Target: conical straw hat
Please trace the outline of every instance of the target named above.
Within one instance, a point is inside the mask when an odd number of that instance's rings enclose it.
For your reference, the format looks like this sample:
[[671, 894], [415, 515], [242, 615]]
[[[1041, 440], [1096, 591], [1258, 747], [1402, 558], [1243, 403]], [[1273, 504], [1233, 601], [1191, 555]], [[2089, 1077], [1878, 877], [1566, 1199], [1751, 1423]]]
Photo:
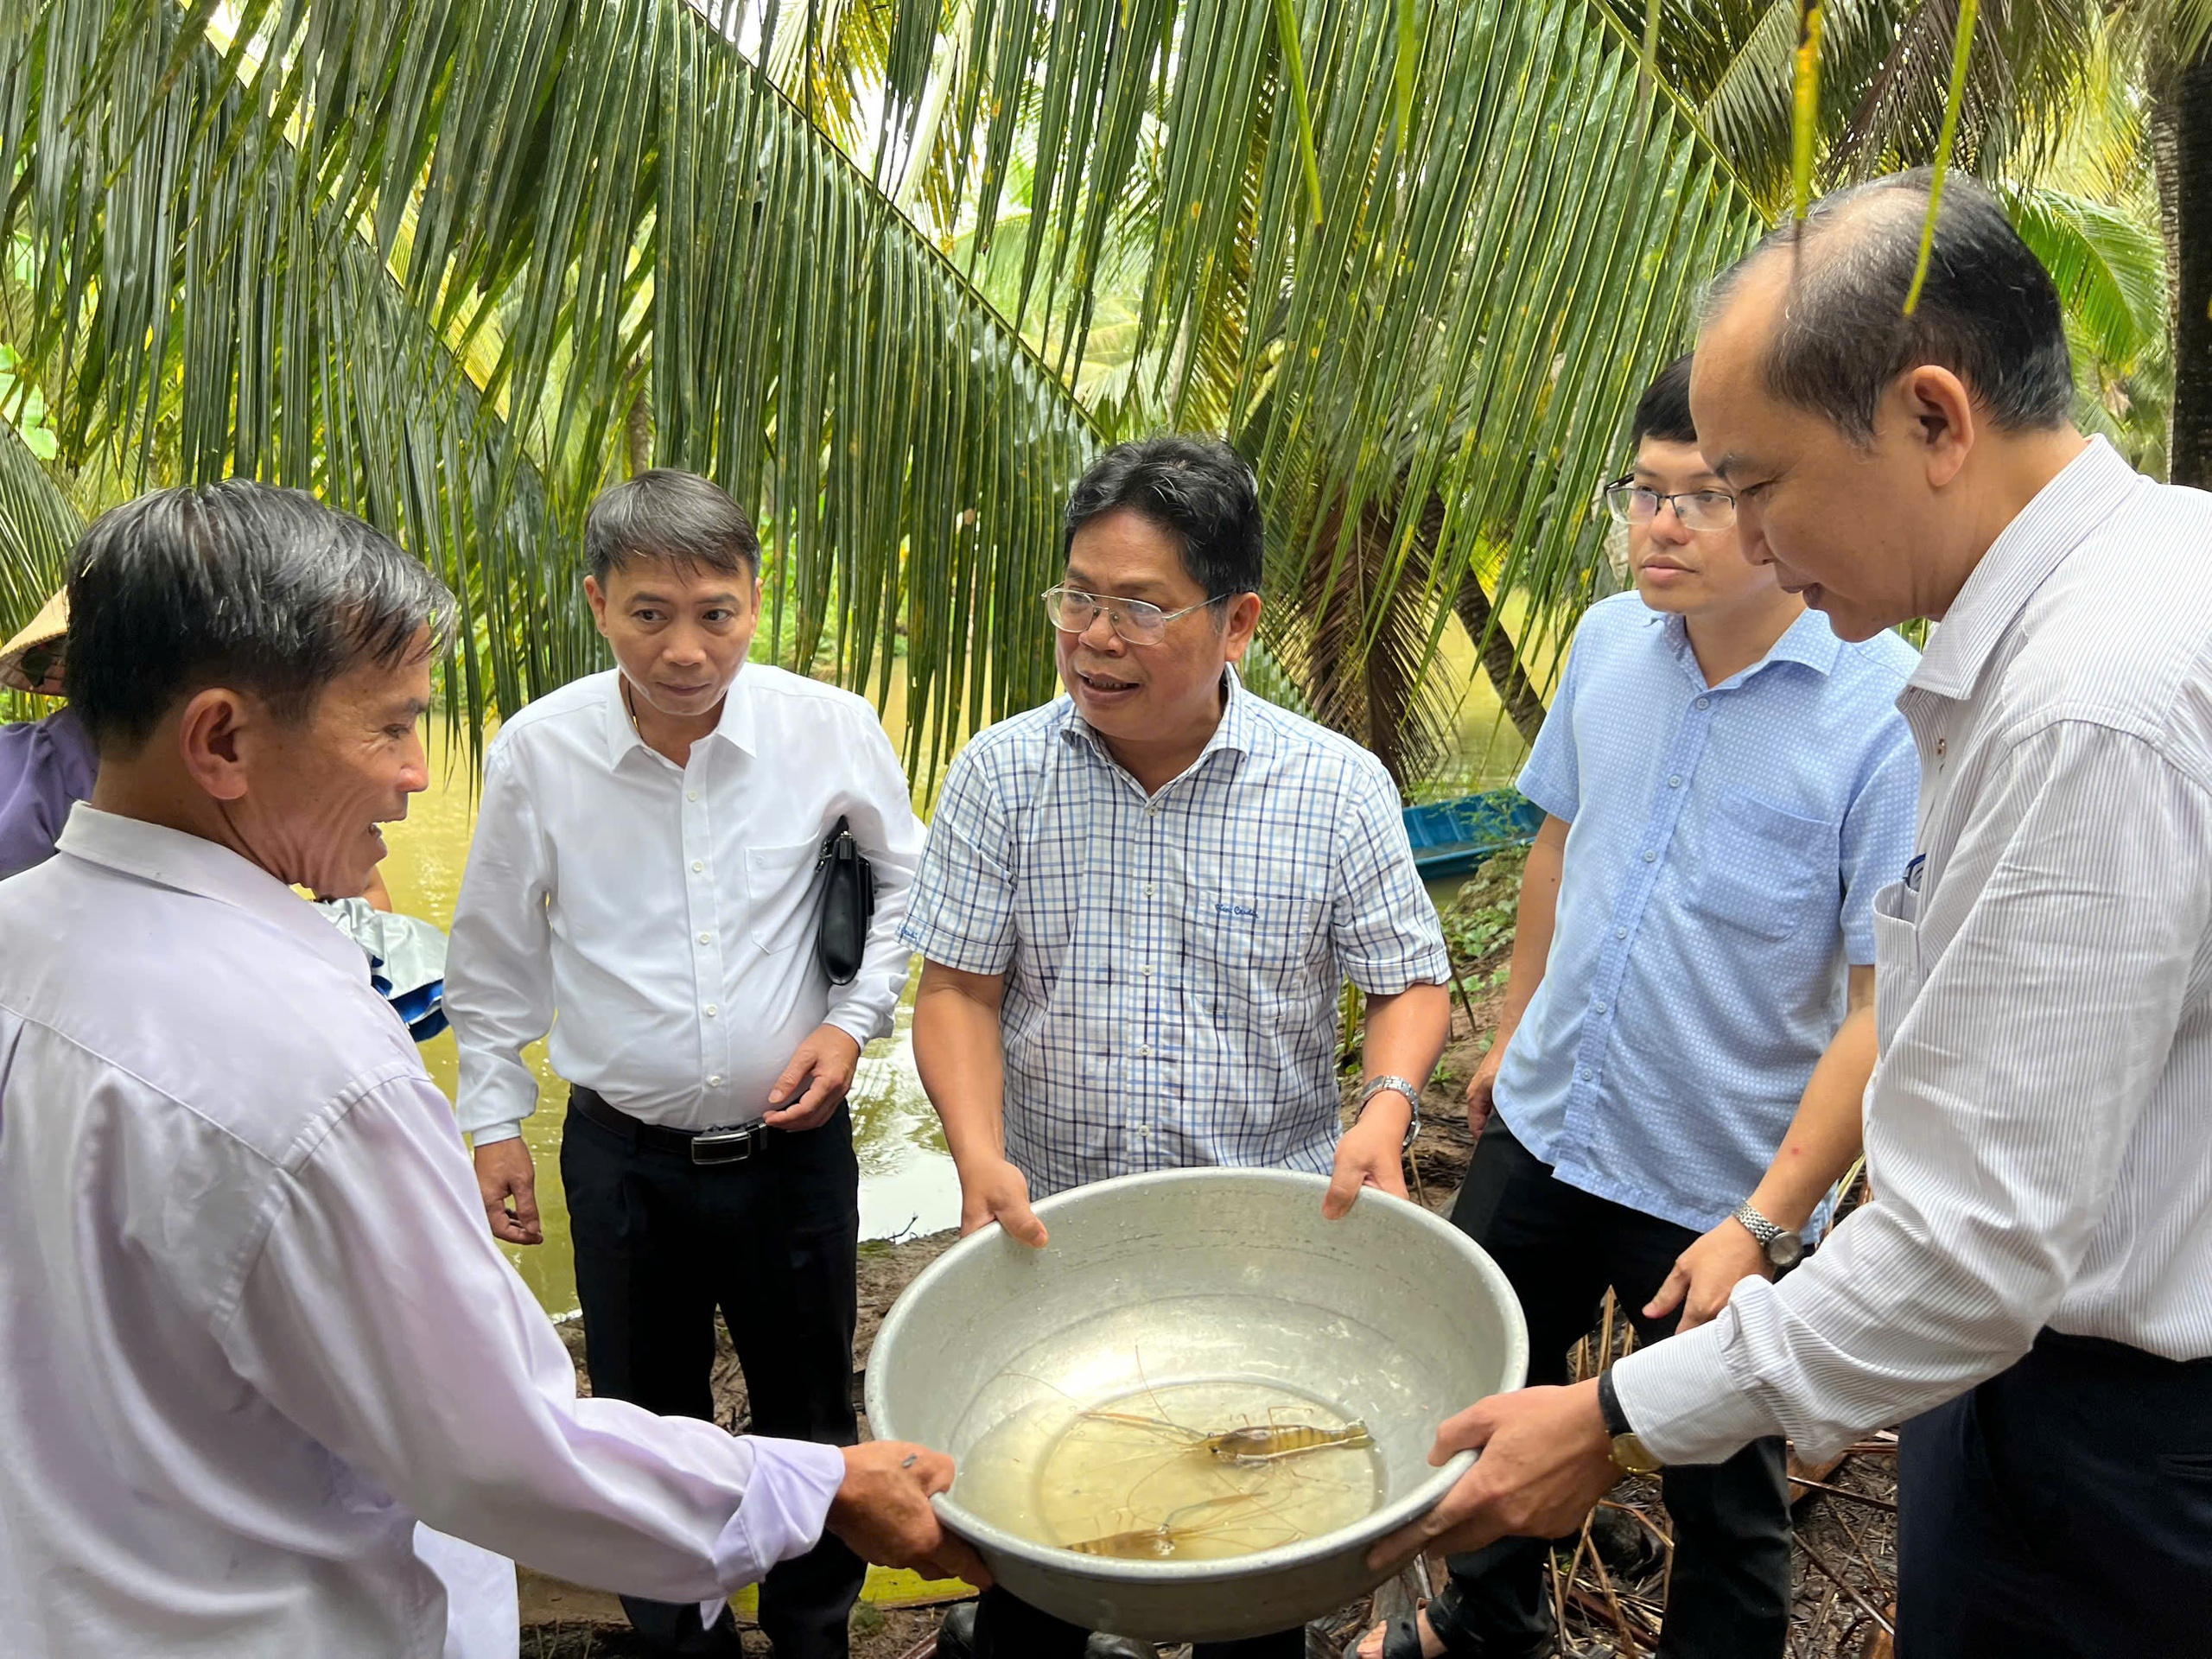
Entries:
[[18, 690], [58, 696], [61, 693], [63, 645], [67, 628], [68, 613], [66, 592], [56, 591], [30, 623], [0, 647], [0, 683]]

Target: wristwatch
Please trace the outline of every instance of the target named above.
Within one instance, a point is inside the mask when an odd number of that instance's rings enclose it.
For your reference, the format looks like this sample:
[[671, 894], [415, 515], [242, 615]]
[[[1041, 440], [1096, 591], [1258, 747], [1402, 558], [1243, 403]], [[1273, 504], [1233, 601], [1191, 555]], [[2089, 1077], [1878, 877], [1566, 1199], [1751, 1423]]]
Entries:
[[1617, 1468], [1627, 1474], [1653, 1473], [1663, 1466], [1660, 1459], [1647, 1448], [1630, 1426], [1615, 1390], [1611, 1368], [1600, 1372], [1598, 1383], [1598, 1402], [1611, 1443], [1611, 1458]]
[[1379, 1092], [1400, 1092], [1408, 1103], [1411, 1116], [1402, 1143], [1402, 1153], [1411, 1148], [1418, 1135], [1421, 1122], [1419, 1108], [1420, 1090], [1418, 1086], [1402, 1077], [1387, 1075], [1380, 1075], [1367, 1080], [1362, 1090], [1357, 1104], [1362, 1112], [1370, 1099]]
[[1801, 1234], [1794, 1230], [1784, 1229], [1764, 1217], [1746, 1200], [1732, 1212], [1732, 1218], [1744, 1227], [1761, 1247], [1769, 1262], [1777, 1272], [1793, 1268], [1804, 1257], [1805, 1249]]

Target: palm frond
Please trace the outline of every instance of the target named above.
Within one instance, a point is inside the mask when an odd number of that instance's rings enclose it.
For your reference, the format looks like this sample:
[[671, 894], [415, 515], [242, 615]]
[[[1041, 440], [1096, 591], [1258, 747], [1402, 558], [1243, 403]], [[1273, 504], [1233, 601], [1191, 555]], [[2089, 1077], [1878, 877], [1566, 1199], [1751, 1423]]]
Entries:
[[[1139, 275], [1135, 331], [1115, 340], [1125, 378], [1158, 386], [1159, 398], [1123, 404], [1224, 428], [1256, 463], [1272, 531], [1268, 638], [1324, 709], [1358, 709], [1362, 738], [1416, 756], [1433, 710], [1380, 708], [1379, 652], [1393, 683], [1409, 688], [1436, 648], [1477, 546], [1509, 548], [1505, 582], [1528, 594], [1538, 632], [1567, 626], [1589, 589], [1596, 544], [1591, 488], [1618, 448], [1625, 410], [1653, 368], [1687, 340], [1695, 287], [1758, 232], [1757, 208], [1668, 78], [1639, 77], [1640, 40], [1597, 4], [1297, 3], [1295, 30], [1276, 26], [1274, 7], [1186, 0], [1166, 32], [1144, 3], [1077, 0], [1042, 23], [976, 0], [971, 100], [951, 99], [955, 152], [981, 158], [963, 184], [969, 256], [988, 270], [1006, 238], [1020, 245], [1025, 275], [1014, 311], [1056, 365], [1083, 360], [1104, 270]], [[1306, 137], [1283, 42], [1294, 38], [1308, 92]], [[1026, 160], [1027, 211], [1010, 213], [1003, 193]], [[1023, 101], [1023, 87], [1078, 88], [1067, 103]], [[1142, 226], [1100, 208], [1141, 196]], [[1315, 666], [1366, 683], [1344, 693], [1316, 677]]]
[[[5, 36], [0, 135], [27, 181], [12, 200], [35, 254], [39, 353], [54, 360], [74, 446], [132, 446], [150, 477], [169, 447], [181, 477], [240, 470], [319, 486], [448, 569], [473, 607], [459, 664], [470, 728], [601, 659], [575, 585], [578, 525], [591, 493], [640, 455], [714, 476], [756, 513], [768, 556], [774, 637], [802, 666], [825, 649], [839, 678], [885, 694], [903, 658], [916, 756], [1040, 695], [1051, 672], [1034, 598], [1056, 555], [1058, 506], [1096, 438], [1080, 407], [995, 310], [714, 22], [676, 0], [268, 0], [242, 8], [219, 58], [163, 0], [49, 0]], [[786, 5], [780, 22], [906, 53], [882, 9]], [[819, 38], [791, 60], [797, 86], [827, 109]]]
[[2164, 245], [2155, 227], [2110, 206], [2045, 186], [2032, 186], [2009, 192], [2005, 201], [2012, 221], [2053, 278], [2069, 315], [2080, 325], [2083, 343], [2113, 369], [2125, 372], [2163, 341], [2165, 326], [2166, 279]]
[[10, 422], [0, 417], [0, 638], [7, 637], [29, 620], [61, 582], [68, 553], [83, 530], [83, 520]]

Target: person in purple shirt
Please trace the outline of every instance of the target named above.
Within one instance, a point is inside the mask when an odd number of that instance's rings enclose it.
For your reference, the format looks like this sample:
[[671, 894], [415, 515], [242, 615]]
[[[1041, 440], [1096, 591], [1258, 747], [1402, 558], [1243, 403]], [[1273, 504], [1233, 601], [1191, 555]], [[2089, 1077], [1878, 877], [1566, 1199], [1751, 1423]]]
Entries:
[[[99, 762], [92, 741], [74, 713], [66, 706], [41, 720], [0, 725], [0, 880], [36, 865], [50, 856], [73, 803], [91, 797]], [[32, 621], [0, 648], [0, 684], [24, 692], [59, 697], [67, 615], [64, 595], [57, 592]]]

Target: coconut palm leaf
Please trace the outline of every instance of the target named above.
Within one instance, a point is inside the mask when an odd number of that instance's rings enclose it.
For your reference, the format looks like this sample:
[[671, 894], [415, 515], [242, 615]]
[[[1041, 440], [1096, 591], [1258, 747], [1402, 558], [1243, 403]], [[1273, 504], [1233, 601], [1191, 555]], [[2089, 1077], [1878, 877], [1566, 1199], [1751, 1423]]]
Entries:
[[[1588, 593], [1599, 535], [1590, 509], [1636, 392], [1687, 338], [1695, 286], [1758, 232], [1755, 207], [1665, 79], [1639, 95], [1639, 39], [1592, 3], [1298, 3], [1292, 30], [1274, 7], [1187, 0], [1166, 31], [1141, 0], [1071, 0], [1052, 21], [976, 1], [965, 97], [946, 100], [964, 135], [950, 149], [981, 159], [962, 185], [977, 259], [997, 259], [996, 238], [1018, 238], [1026, 270], [1016, 315], [1052, 319], [1048, 361], [1080, 360], [1096, 304], [1090, 273], [1141, 269], [1135, 330], [1116, 345], [1173, 418], [1225, 427], [1257, 464], [1272, 532], [1268, 637], [1323, 707], [1413, 765], [1433, 711], [1377, 707], [1376, 691], [1418, 683], [1479, 547], [1507, 549], [1502, 581], [1527, 593], [1538, 632], [1564, 627]], [[1150, 245], [1135, 259], [1110, 239], [1130, 228], [1107, 209], [1137, 194], [1149, 204]], [[1026, 214], [1006, 214], [1006, 181], [1027, 157]], [[1308, 96], [1302, 122], [1284, 42], [1295, 38]], [[1024, 100], [1025, 87], [1065, 85], [1066, 99]]]
[[61, 582], [67, 555], [83, 529], [83, 520], [11, 423], [0, 416], [0, 638], [5, 638], [29, 620]]
[[120, 467], [123, 490], [241, 474], [311, 489], [385, 528], [440, 569], [465, 606], [447, 685], [451, 716], [479, 737], [490, 705], [509, 708], [589, 666], [597, 655], [565, 571], [537, 479], [459, 367], [344, 218], [319, 201], [308, 175], [249, 105], [215, 54], [167, 12], [141, 16], [146, 29], [109, 34], [107, 10], [56, 6], [0, 39], [0, 126], [19, 168], [4, 227], [26, 247], [32, 280], [11, 310], [73, 467]]
[[883, 691], [903, 656], [918, 748], [1036, 698], [1050, 679], [1038, 593], [1056, 556], [1058, 508], [1095, 438], [1078, 405], [879, 190], [703, 17], [673, 0], [426, 0], [244, 6], [220, 60], [158, 0], [52, 0], [5, 35], [4, 138], [19, 186], [10, 200], [36, 251], [37, 355], [54, 359], [73, 445], [135, 445], [146, 467], [172, 442], [180, 476], [243, 469], [324, 488], [448, 566], [475, 608], [461, 638], [472, 722], [599, 661], [599, 644], [575, 594], [576, 529], [590, 494], [639, 451], [713, 475], [756, 512], [770, 555], [773, 637], [803, 665], [824, 650], [840, 677]]
[[2163, 245], [2156, 228], [2119, 209], [2050, 187], [2037, 185], [2007, 193], [2006, 204], [2012, 221], [2053, 277], [2070, 319], [2079, 326], [2082, 340], [2095, 357], [2123, 372], [2162, 344], [2165, 324], [2166, 280]]

